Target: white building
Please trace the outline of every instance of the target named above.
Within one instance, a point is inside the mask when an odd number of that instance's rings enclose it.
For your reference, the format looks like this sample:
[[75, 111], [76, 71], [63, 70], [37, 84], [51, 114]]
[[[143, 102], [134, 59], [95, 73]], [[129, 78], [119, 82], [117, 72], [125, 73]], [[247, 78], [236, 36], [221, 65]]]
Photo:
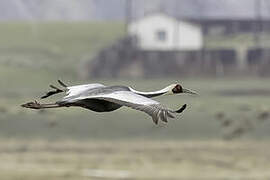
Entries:
[[136, 21], [131, 22], [128, 27], [128, 31], [131, 36], [135, 36], [138, 40], [138, 44], [137, 44], [140, 49], [147, 50], [197, 50], [201, 49], [203, 45], [203, 37], [202, 32], [200, 27], [192, 23], [186, 21], [178, 20], [165, 14], [161, 13], [157, 13], [148, 15]]

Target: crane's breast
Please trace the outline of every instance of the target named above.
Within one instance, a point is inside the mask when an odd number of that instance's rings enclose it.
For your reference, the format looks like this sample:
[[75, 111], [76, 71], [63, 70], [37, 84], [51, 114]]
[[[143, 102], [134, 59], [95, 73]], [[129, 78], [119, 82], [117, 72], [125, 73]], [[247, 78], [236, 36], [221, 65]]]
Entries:
[[76, 105], [93, 111], [98, 112], [108, 112], [113, 111], [120, 108], [121, 106], [121, 105], [111, 102], [105, 100], [95, 99], [85, 99], [78, 101], [74, 104]]

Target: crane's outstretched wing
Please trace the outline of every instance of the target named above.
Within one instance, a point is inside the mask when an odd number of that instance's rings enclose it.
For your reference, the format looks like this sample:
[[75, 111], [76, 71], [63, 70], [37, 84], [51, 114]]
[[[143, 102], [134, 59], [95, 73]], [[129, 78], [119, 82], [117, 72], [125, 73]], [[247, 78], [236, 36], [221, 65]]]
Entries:
[[[169, 109], [165, 107], [158, 102], [149, 98], [136, 94], [130, 91], [115, 91], [117, 92], [113, 92], [104, 94], [85, 96], [81, 95], [81, 96], [73, 98], [68, 98], [68, 103], [69, 102], [75, 102], [80, 100], [89, 99], [98, 99], [107, 101], [115, 103], [121, 105], [125, 106], [130, 107], [137, 110], [142, 111], [148, 114], [152, 117], [154, 123], [157, 124], [160, 118], [163, 122], [167, 122], [168, 117], [172, 118], [176, 118], [171, 114], [177, 113], [181, 113], [186, 107], [186, 104], [182, 106], [179, 110], [175, 111]], [[64, 99], [67, 99], [67, 98], [64, 97]]]
[[82, 93], [86, 91], [89, 91], [96, 88], [104, 87], [106, 87], [102, 84], [95, 83], [91, 84], [78, 85], [72, 86], [68, 86], [60, 80], [58, 80], [58, 83], [64, 88], [59, 88], [53, 85], [50, 85], [50, 88], [54, 89], [50, 91], [49, 91], [44, 95], [40, 98], [42, 99], [46, 98], [55, 94], [62, 93], [62, 92], [66, 92], [67, 96], [66, 96], [67, 98], [71, 97], [78, 96]]
[[91, 90], [102, 87], [106, 87], [104, 86], [106, 85], [95, 83], [92, 84], [78, 85], [66, 87], [67, 89], [67, 96], [64, 97], [68, 99], [72, 97], [77, 97], [86, 92], [91, 92]]

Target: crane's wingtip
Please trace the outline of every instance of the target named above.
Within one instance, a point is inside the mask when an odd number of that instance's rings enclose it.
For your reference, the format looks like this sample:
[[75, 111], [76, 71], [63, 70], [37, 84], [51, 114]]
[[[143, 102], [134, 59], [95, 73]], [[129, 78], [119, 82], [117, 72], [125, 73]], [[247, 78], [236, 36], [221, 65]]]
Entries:
[[155, 125], [158, 125], [158, 118], [156, 117], [152, 117], [152, 119]]
[[185, 103], [181, 108], [174, 112], [178, 113], [182, 113], [186, 108], [187, 106]]

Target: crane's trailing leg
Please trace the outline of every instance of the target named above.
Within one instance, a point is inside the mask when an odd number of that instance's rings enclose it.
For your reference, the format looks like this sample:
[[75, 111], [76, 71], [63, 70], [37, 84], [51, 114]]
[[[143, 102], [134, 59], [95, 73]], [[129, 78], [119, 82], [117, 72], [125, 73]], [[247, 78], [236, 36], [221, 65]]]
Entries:
[[[29, 102], [21, 105], [22, 107], [34, 109], [38, 109], [53, 108], [63, 107], [65, 105], [56, 104], [58, 103], [42, 104], [38, 103], [37, 101], [32, 101], [34, 102]], [[43, 96], [40, 98], [42, 99], [46, 98], [55, 94], [61, 93], [66, 91], [67, 89], [67, 85], [65, 84], [60, 80], [58, 80], [58, 82], [62, 87], [63, 85], [64, 89], [61, 89], [53, 85], [50, 85], [51, 88], [55, 90], [52, 90], [48, 92]]]
[[36, 109], [40, 109], [53, 108], [64, 107], [61, 105], [53, 103], [49, 104], [41, 104], [36, 101], [32, 102], [30, 102], [20, 105], [25, 108]]

